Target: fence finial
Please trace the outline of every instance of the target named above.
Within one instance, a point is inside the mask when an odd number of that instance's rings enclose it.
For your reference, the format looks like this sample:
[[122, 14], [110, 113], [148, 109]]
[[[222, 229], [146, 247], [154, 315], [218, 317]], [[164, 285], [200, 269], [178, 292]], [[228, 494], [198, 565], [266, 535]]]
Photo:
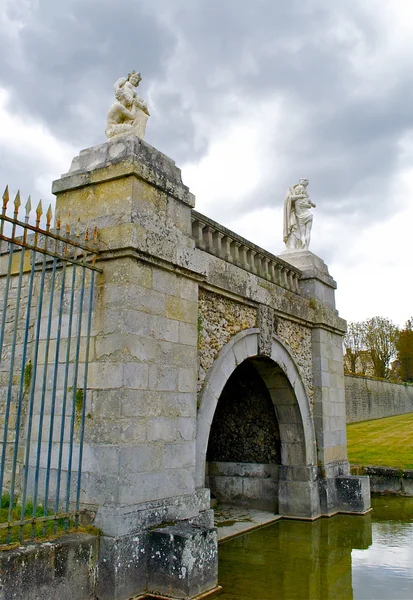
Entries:
[[3, 201], [3, 212], [5, 213], [9, 199], [9, 192], [8, 185], [6, 185], [6, 187], [2, 197]]
[[42, 203], [42, 201], [40, 200], [37, 206], [36, 211], [36, 227], [38, 227], [40, 222], [41, 215], [43, 214]]
[[28, 222], [30, 215], [31, 210], [32, 208], [31, 201], [31, 197], [29, 194], [25, 207], [25, 216], [26, 222]]
[[14, 203], [15, 211], [14, 211], [16, 216], [17, 216], [19, 208], [21, 204], [20, 191], [18, 190], [15, 197]]
[[52, 217], [52, 210], [51, 205], [50, 203], [47, 211], [46, 214], [46, 224], [47, 228], [50, 228], [50, 225]]

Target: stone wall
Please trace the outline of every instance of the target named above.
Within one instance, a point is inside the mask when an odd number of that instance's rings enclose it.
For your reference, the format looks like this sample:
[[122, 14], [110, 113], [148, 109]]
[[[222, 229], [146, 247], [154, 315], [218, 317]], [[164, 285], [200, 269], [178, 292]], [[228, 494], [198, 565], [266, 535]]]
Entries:
[[377, 380], [365, 377], [356, 377], [349, 375], [345, 375], [345, 391], [347, 423], [350, 423], [393, 416], [413, 412], [413, 386], [382, 381]]
[[289, 348], [294, 359], [299, 369], [305, 385], [311, 404], [314, 396], [313, 386], [312, 341], [311, 328], [281, 317], [277, 319], [277, 335], [285, 345]]
[[31, 543], [8, 551], [3, 549], [0, 553], [0, 580], [1, 598], [12, 598], [16, 600], [53, 600], [57, 598], [61, 600], [86, 600], [96, 597], [95, 594], [99, 548], [99, 537], [87, 534], [71, 534], [52, 541], [37, 544]]
[[199, 369], [198, 378], [198, 390], [202, 387], [206, 375], [222, 347], [238, 332], [256, 326], [256, 309], [246, 304], [240, 303], [221, 295], [199, 288], [198, 337]]
[[375, 494], [388, 495], [395, 495], [413, 497], [413, 470], [407, 470], [396, 468], [376, 466], [366, 466], [352, 465], [351, 470], [352, 474], [359, 475], [365, 475], [369, 476], [371, 492]]

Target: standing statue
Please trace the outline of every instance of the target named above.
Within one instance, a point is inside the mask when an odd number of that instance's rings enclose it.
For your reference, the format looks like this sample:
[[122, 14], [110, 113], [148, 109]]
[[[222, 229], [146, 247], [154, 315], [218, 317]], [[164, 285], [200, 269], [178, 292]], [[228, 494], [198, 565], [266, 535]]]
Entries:
[[310, 199], [308, 195], [307, 188], [309, 181], [306, 179], [300, 179], [298, 184], [291, 186], [287, 191], [284, 202], [284, 221], [283, 240], [289, 251], [302, 250], [308, 250], [310, 241], [313, 216], [311, 209], [317, 207]]
[[149, 114], [146, 102], [138, 96], [135, 89], [139, 84], [142, 78], [140, 73], [133, 71], [127, 77], [118, 79], [114, 85], [115, 95], [116, 100], [110, 109], [107, 116], [107, 123], [105, 133], [108, 138], [112, 138], [116, 136], [123, 135], [134, 134], [143, 139], [145, 134], [146, 124]]

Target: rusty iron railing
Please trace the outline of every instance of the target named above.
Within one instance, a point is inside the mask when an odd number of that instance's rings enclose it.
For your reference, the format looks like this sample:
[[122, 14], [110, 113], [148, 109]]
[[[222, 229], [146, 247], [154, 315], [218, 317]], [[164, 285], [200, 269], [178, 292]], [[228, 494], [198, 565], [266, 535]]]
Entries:
[[[80, 225], [62, 227], [58, 216], [53, 230], [51, 205], [44, 216], [41, 200], [36, 208], [34, 225], [30, 224], [32, 207], [30, 197], [26, 203], [24, 220], [18, 219], [21, 208], [20, 192], [16, 193], [13, 212], [8, 217], [9, 193], [6, 186], [0, 220], [0, 423], [2, 434], [0, 441], [0, 543], [6, 543], [29, 536], [44, 534], [61, 526], [66, 529], [72, 520], [77, 526], [80, 515], [80, 498], [88, 366], [95, 280], [98, 249], [97, 231], [80, 233]], [[41, 228], [41, 221], [45, 216], [45, 227]]]

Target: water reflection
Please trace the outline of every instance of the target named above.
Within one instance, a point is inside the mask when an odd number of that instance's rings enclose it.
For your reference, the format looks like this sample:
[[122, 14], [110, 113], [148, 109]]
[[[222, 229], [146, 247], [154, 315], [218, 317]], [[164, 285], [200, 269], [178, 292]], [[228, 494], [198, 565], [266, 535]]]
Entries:
[[374, 509], [372, 528], [373, 542], [367, 553], [353, 550], [352, 555], [353, 585], [354, 599], [366, 599], [383, 600], [392, 599], [401, 600], [413, 598], [413, 498], [376, 498], [373, 505]]
[[240, 537], [220, 545], [219, 581], [224, 587], [223, 600], [259, 599], [310, 600], [315, 599], [336, 600], [367, 599], [372, 600], [387, 599], [400, 600], [413, 599], [413, 498], [375, 498], [373, 502], [374, 512], [362, 517], [341, 515], [330, 519], [321, 519], [313, 523], [282, 520], [271, 526]]

